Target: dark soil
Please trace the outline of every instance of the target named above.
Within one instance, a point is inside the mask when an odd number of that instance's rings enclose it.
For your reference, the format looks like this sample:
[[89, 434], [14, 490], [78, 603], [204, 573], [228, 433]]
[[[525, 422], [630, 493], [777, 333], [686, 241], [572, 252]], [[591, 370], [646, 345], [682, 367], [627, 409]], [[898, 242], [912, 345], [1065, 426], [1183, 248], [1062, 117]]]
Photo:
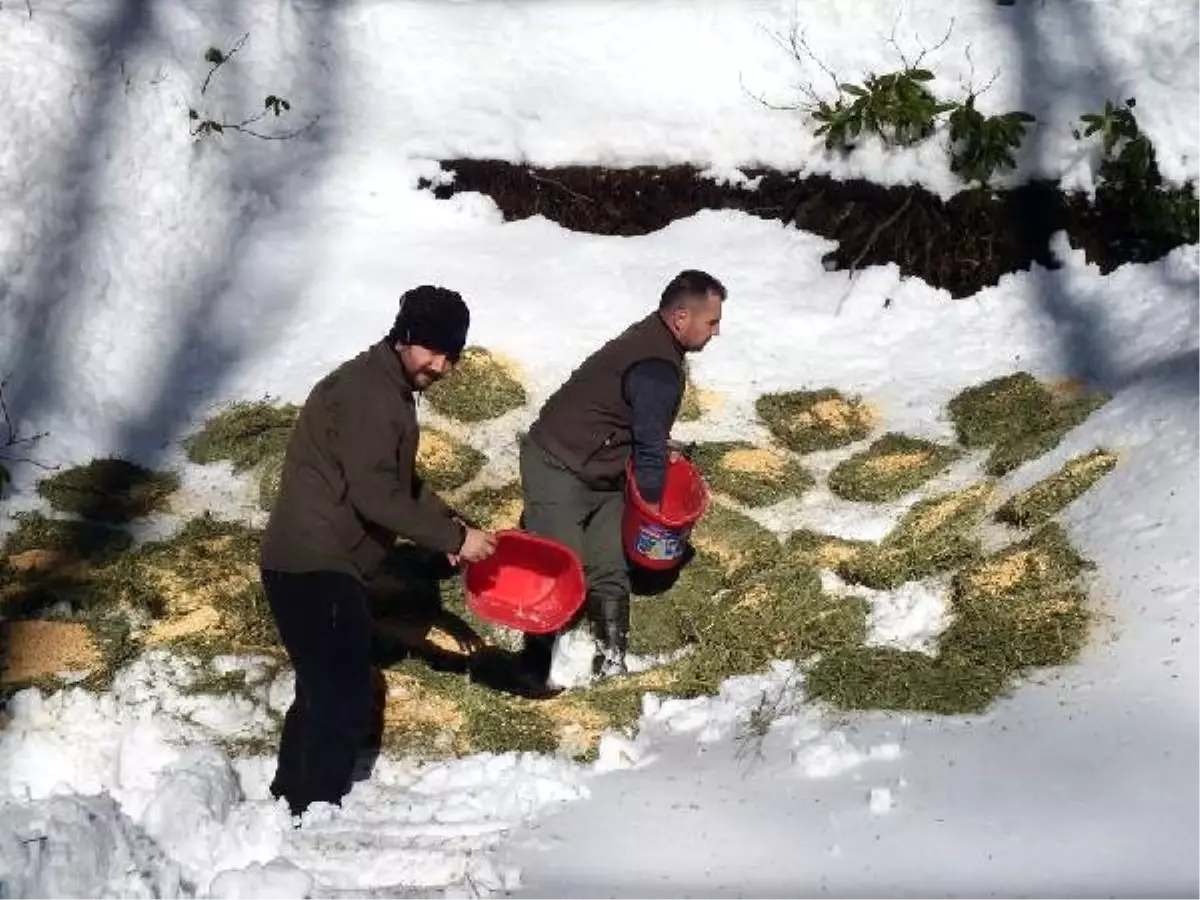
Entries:
[[776, 219], [840, 243], [824, 260], [829, 269], [851, 270], [895, 262], [905, 276], [915, 276], [960, 298], [997, 283], [1002, 274], [1028, 269], [1034, 262], [1048, 268], [1057, 267], [1048, 247], [1051, 235], [1062, 229], [1105, 274], [1123, 263], [1153, 261], [1185, 241], [1174, 234], [1136, 232], [1120, 203], [1109, 199], [1093, 206], [1083, 194], [1064, 194], [1049, 182], [1036, 182], [992, 194], [974, 191], [960, 193], [947, 202], [919, 187], [886, 187], [860, 180], [847, 181], [768, 170], [744, 170], [749, 178], [762, 178], [756, 190], [714, 183], [689, 166], [612, 169], [579, 166], [545, 169], [494, 160], [455, 159], [442, 162], [442, 169], [456, 173], [452, 184], [435, 186], [427, 181], [421, 184], [442, 200], [460, 192], [481, 192], [494, 199], [507, 221], [541, 215], [570, 230], [611, 235], [644, 235], [704, 209], [737, 209], [761, 218]]

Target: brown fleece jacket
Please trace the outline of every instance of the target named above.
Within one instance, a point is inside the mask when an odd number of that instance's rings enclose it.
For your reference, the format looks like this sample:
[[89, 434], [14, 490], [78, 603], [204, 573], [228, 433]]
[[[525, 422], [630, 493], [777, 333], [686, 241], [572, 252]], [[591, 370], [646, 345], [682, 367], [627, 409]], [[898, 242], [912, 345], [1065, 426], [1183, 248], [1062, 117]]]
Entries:
[[279, 492], [262, 543], [260, 561], [263, 568], [291, 572], [327, 570], [344, 572], [366, 582], [374, 575], [398, 535], [434, 550], [448, 553], [460, 550], [465, 532], [443, 501], [418, 478], [414, 471], [419, 432], [413, 392], [395, 350], [383, 340], [331, 372], [313, 388], [299, 416], [287, 448]]

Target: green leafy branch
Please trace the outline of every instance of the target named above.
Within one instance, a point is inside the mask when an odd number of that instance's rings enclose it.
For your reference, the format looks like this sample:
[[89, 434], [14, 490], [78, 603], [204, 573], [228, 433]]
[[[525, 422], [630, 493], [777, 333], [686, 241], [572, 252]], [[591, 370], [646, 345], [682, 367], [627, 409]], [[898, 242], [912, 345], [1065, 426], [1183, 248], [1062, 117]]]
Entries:
[[[214, 135], [222, 135], [227, 131], [239, 132], [263, 140], [288, 140], [296, 137], [313, 127], [320, 118], [316, 115], [302, 127], [282, 132], [265, 133], [251, 126], [270, 116], [278, 118], [291, 110], [291, 103], [286, 99], [274, 94], [270, 94], [265, 97], [261, 111], [237, 121], [202, 117], [195, 108], [189, 108], [190, 134], [198, 138]], [[204, 96], [215, 74], [224, 66], [242, 49], [249, 37], [246, 32], [227, 53], [216, 47], [210, 47], [203, 57], [211, 66], [202, 84], [200, 94]]]
[[1022, 111], [1014, 111], [998, 115], [984, 116], [975, 107], [976, 94], [970, 93], [963, 103], [953, 105], [949, 120], [949, 133], [951, 149], [951, 170], [969, 183], [975, 183], [984, 188], [998, 170], [1015, 168], [1014, 153], [1023, 142], [1028, 125], [1036, 120], [1033, 115]]
[[859, 137], [874, 134], [889, 146], [910, 146], [930, 136], [935, 129], [937, 118], [954, 106], [938, 100], [926, 85], [935, 77], [922, 64], [926, 56], [944, 46], [953, 32], [953, 18], [944, 36], [934, 46], [923, 48], [915, 59], [910, 60], [896, 41], [895, 26], [889, 39], [903, 66], [896, 71], [882, 74], [869, 73], [861, 85], [841, 80], [831, 68], [817, 57], [798, 28], [794, 26], [786, 39], [776, 35], [775, 41], [803, 67], [812, 61], [831, 80], [835, 91], [832, 99], [823, 96], [809, 83], [798, 85], [807, 101], [792, 107], [805, 110], [817, 124], [816, 135], [823, 137], [826, 149], [850, 153]]
[[954, 104], [939, 101], [924, 84], [934, 79], [933, 73], [925, 69], [913, 68], [880, 75], [868, 74], [863, 84], [839, 83], [839, 97], [832, 102], [820, 101], [810, 113], [819, 124], [814, 134], [824, 136], [826, 149], [852, 149], [854, 141], [864, 133], [874, 134], [891, 146], [910, 146], [930, 136], [935, 129], [937, 117], [953, 108]]
[[1177, 235], [1186, 243], [1196, 243], [1200, 236], [1200, 210], [1192, 182], [1182, 188], [1168, 189], [1164, 185], [1152, 142], [1140, 129], [1133, 111], [1136, 105], [1134, 97], [1119, 106], [1106, 99], [1103, 112], [1081, 115], [1082, 131], [1077, 128], [1072, 132], [1078, 141], [1099, 135], [1103, 156], [1098, 173], [1097, 199], [1128, 217], [1135, 230], [1142, 233], [1152, 242], [1157, 235]]
[[1072, 132], [1078, 141], [1099, 133], [1104, 159], [1101, 166], [1101, 176], [1107, 180], [1156, 187], [1161, 183], [1153, 148], [1148, 138], [1141, 132], [1133, 112], [1136, 102], [1135, 98], [1130, 98], [1118, 107], [1110, 100], [1106, 100], [1103, 112], [1096, 114], [1085, 114], [1080, 117], [1083, 127], [1082, 135], [1078, 128]]

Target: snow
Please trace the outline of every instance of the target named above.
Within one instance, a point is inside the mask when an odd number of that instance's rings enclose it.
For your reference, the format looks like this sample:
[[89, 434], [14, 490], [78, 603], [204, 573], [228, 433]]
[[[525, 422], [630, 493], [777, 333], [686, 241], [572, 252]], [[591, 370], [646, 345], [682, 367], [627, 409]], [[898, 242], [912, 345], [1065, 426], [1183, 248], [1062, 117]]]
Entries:
[[[805, 701], [802, 670], [782, 661], [694, 701], [647, 695], [636, 734], [607, 734], [592, 766], [531, 754], [484, 755], [428, 765], [383, 756], [340, 808], [314, 807], [299, 830], [267, 791], [273, 759], [230, 752], [229, 742], [263, 739], [292, 698], [293, 680], [253, 659], [218, 658], [212, 672], [247, 671], [247, 689], [215, 700], [188, 692], [202, 668], [158, 653], [135, 660], [106, 695], [20, 693], [0, 734], [0, 892], [8, 896], [270, 896], [674, 894], [1184, 894], [1197, 892], [1197, 615], [1200, 431], [1197, 424], [1198, 247], [1103, 276], [1058, 235], [1059, 269], [1016, 273], [962, 301], [883, 265], [848, 276], [821, 265], [832, 241], [734, 212], [705, 211], [638, 239], [572, 234], [540, 217], [505, 225], [490, 199], [467, 193], [442, 202], [415, 187], [443, 158], [491, 156], [540, 164], [694, 164], [714, 180], [742, 183], [761, 164], [956, 192], [941, 137], [901, 153], [866, 144], [846, 159], [826, 156], [800, 114], [758, 104], [796, 102], [800, 83], [829, 84], [815, 63], [802, 68], [773, 39], [799, 21], [816, 58], [849, 82], [921, 54], [946, 95], [995, 80], [978, 101], [985, 113], [1026, 108], [1040, 120], [1010, 181], [1041, 177], [1090, 190], [1098, 159], [1070, 136], [1078, 115], [1130, 96], [1169, 181], [1197, 178], [1200, 11], [1182, 0], [985, 4], [717, 0], [704, 4], [623, 0], [281, 4], [37, 0], [0, 6], [0, 97], [12, 114], [0, 140], [0, 351], [9, 407], [22, 434], [45, 433], [36, 457], [66, 466], [111, 453], [183, 471], [183, 501], [137, 536], [151, 536], [206, 507], [255, 520], [252, 487], [223, 468], [188, 466], [177, 441], [224, 402], [269, 396], [300, 403], [315, 379], [383, 333], [402, 289], [428, 280], [460, 289], [473, 308], [472, 341], [522, 361], [531, 404], [470, 434], [490, 457], [484, 480], [516, 474], [515, 433], [586, 352], [645, 311], [674, 272], [694, 265], [730, 286], [721, 336], [694, 360], [694, 378], [725, 401], [711, 417], [679, 428], [684, 439], [762, 438], [752, 403], [762, 392], [828, 385], [863, 394], [882, 414], [881, 429], [946, 439], [945, 402], [964, 386], [1021, 367], [1043, 378], [1083, 377], [1115, 397], [1051, 453], [1004, 479], [1006, 497], [1097, 445], [1118, 453], [1122, 463], [1062, 516], [1073, 543], [1098, 565], [1091, 591], [1110, 623], [1077, 663], [1024, 685], [982, 717], [835, 715]], [[860, 539], [880, 539], [921, 493], [863, 511], [819, 489], [754, 514], [781, 537], [802, 526]], [[873, 644], [929, 651], [945, 623], [944, 586], [934, 580], [868, 596]], [[185, 111], [241, 118], [269, 92], [291, 99], [294, 123], [320, 122], [293, 141], [191, 140]], [[8, 512], [40, 507], [33, 465], [16, 465]], [[208, 45], [230, 48], [246, 32], [248, 41], [200, 97]], [[968, 456], [936, 483], [942, 488], [970, 481], [980, 461]], [[855, 447], [810, 458], [821, 476]]]
[[[442, 887], [470, 880], [500, 888], [516, 876], [478, 852], [492, 847], [505, 830], [529, 815], [588, 796], [583, 772], [577, 766], [555, 758], [510, 754], [421, 766], [400, 760], [380, 760], [370, 781], [358, 784], [340, 811], [322, 803], [306, 816], [303, 830], [294, 830], [285, 803], [272, 801], [267, 791], [273, 760], [257, 756], [237, 764], [221, 746], [224, 740], [258, 734], [265, 719], [266, 693], [250, 690], [254, 697], [200, 698], [187, 690], [205, 672], [198, 666], [155, 650], [125, 669], [111, 693], [98, 697], [75, 688], [45, 697], [33, 689], [16, 694], [0, 745], [0, 836], [6, 849], [36, 846], [40, 835], [71, 828], [85, 807], [60, 800], [108, 799], [95, 840], [107, 855], [62, 859], [55, 853], [25, 851], [7, 864], [35, 894], [58, 884], [88, 885], [67, 894], [93, 892], [109, 878], [107, 858], [125, 859], [146, 843], [171, 869], [182, 892], [164, 895], [231, 896], [312, 891]], [[250, 681], [259, 662], [250, 658], [246, 670]], [[231, 660], [219, 658], [215, 671], [227, 671]]]
[[934, 656], [937, 652], [936, 639], [950, 623], [950, 580], [944, 576], [921, 581], [906, 582], [892, 591], [878, 590], [848, 584], [831, 571], [819, 570], [823, 588], [836, 595], [860, 596], [867, 600], [869, 607], [867, 623], [868, 633], [864, 642], [866, 646], [889, 647], [900, 650], [922, 652]]

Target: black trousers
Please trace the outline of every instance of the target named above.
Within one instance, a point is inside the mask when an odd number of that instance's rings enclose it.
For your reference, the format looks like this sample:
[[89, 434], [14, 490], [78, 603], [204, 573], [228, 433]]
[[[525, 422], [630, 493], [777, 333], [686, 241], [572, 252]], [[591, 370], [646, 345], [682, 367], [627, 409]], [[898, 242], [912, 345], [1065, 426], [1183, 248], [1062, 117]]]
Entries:
[[333, 572], [288, 573], [264, 569], [261, 573], [265, 593], [296, 675], [296, 694], [284, 722], [275, 777], [270, 787], [274, 797], [286, 797], [293, 814], [301, 814], [312, 802], [338, 803], [350, 788], [357, 755], [370, 729], [373, 707], [370, 623], [365, 586], [349, 575]]

